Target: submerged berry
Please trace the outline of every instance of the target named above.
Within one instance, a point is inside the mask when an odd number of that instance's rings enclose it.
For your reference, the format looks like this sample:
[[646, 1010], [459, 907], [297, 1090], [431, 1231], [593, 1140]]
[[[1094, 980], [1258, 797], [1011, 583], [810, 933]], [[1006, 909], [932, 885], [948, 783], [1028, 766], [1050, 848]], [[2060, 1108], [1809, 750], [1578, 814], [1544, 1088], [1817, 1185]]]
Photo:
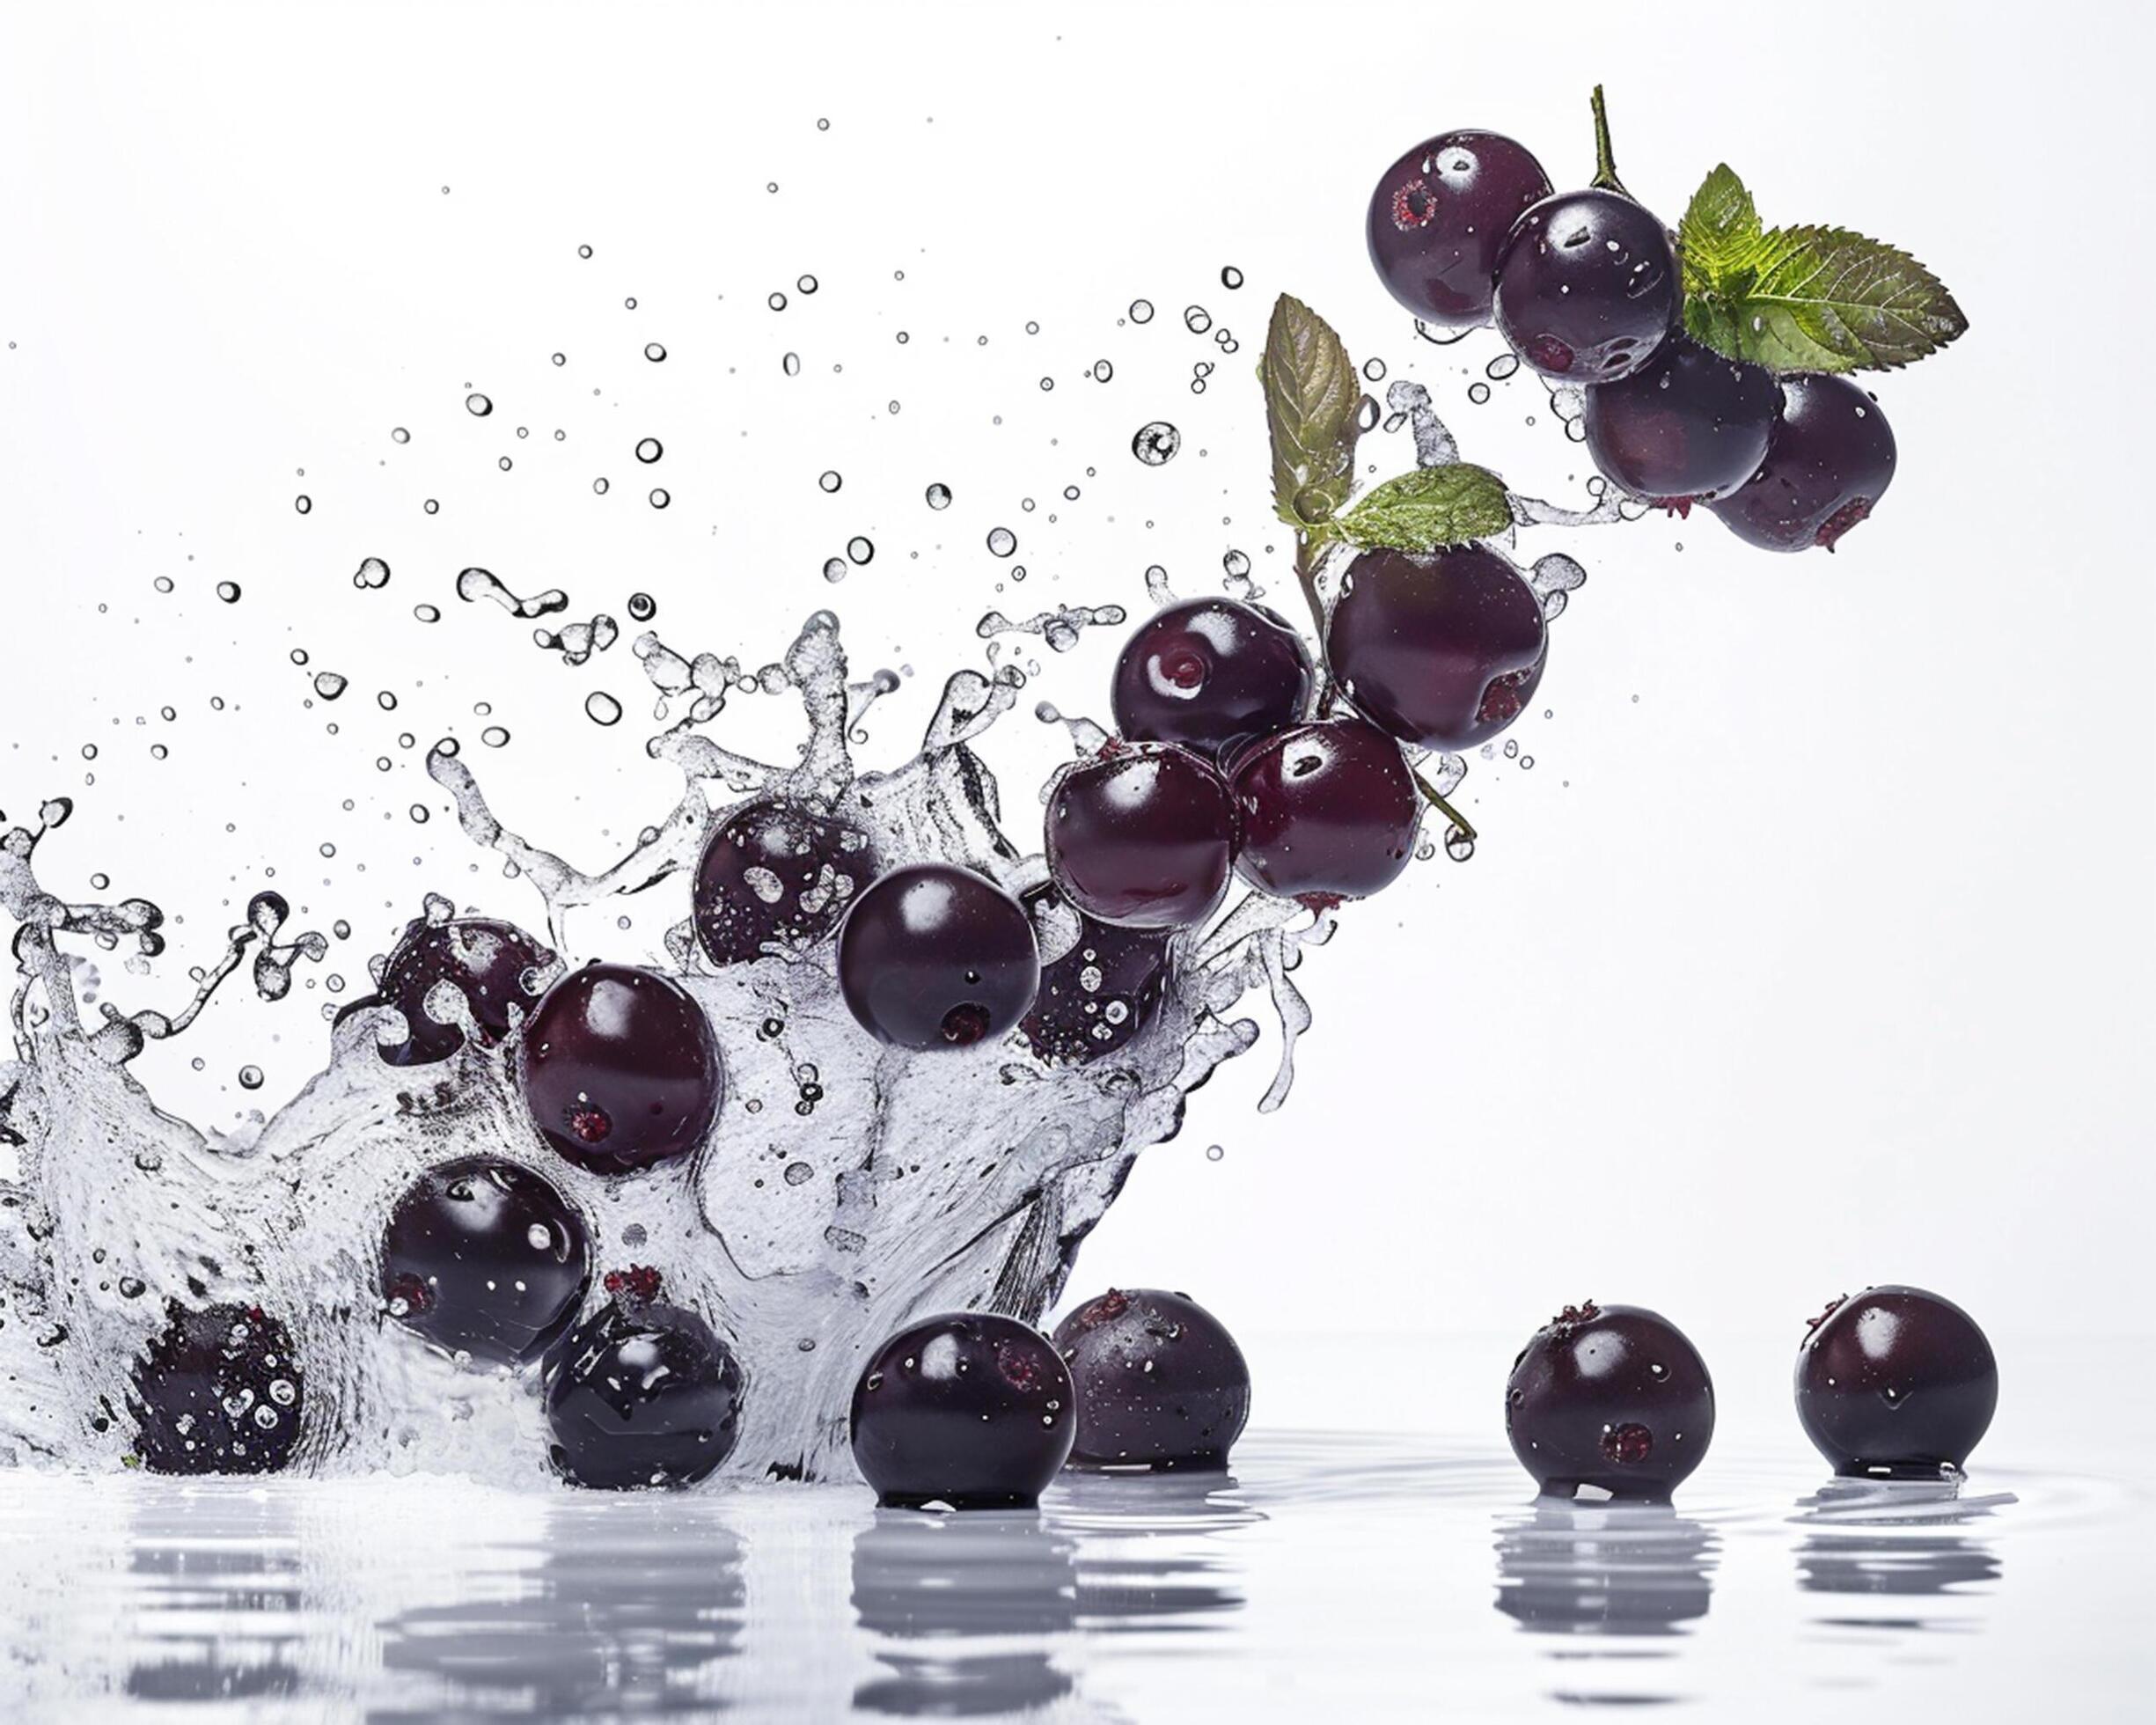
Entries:
[[383, 1058], [400, 1066], [445, 1060], [463, 1045], [466, 1033], [457, 1022], [436, 1016], [428, 1004], [445, 985], [460, 996], [483, 1041], [491, 1045], [508, 1034], [514, 1021], [530, 1018], [558, 961], [553, 952], [514, 924], [495, 919], [465, 918], [433, 922], [422, 918], [413, 921], [385, 963], [377, 997], [354, 1003], [355, 1008], [378, 1000], [399, 1009], [409, 1030], [406, 1042], [380, 1045]]
[[302, 1433], [304, 1383], [285, 1325], [257, 1306], [224, 1303], [190, 1310], [172, 1301], [167, 1306], [167, 1325], [133, 1367], [127, 1405], [136, 1427], [135, 1452], [148, 1471], [170, 1474], [257, 1473], [278, 1471], [289, 1464]]
[[797, 955], [832, 935], [860, 890], [878, 872], [874, 851], [865, 831], [796, 799], [767, 797], [731, 811], [714, 827], [699, 862], [693, 897], [694, 925], [699, 946], [715, 965], [753, 961], [770, 949]]
[[[1056, 952], [1043, 963], [1035, 1002], [1019, 1027], [1036, 1056], [1052, 1065], [1081, 1065], [1120, 1049], [1154, 1021], [1164, 998], [1170, 973], [1170, 936], [1167, 932], [1117, 927], [1095, 921], [1065, 904], [1051, 886], [1027, 895], [1042, 952]], [[1060, 951], [1051, 946], [1051, 938], [1069, 940]]]

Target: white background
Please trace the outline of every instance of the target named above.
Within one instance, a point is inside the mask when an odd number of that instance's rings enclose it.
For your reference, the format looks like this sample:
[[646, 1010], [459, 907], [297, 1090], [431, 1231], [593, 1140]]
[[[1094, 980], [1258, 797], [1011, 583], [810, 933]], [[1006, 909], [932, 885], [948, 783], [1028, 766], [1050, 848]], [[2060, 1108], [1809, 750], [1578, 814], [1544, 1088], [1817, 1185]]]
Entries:
[[[1841, 222], [1910, 246], [1952, 283], [1974, 327], [1949, 354], [1876, 384], [1902, 447], [1893, 494], [1834, 558], [1752, 553], [1704, 519], [1529, 540], [1588, 564], [1514, 762], [1475, 764], [1476, 860], [1421, 863], [1302, 973], [1318, 1014], [1287, 1108], [1258, 1117], [1269, 1046], [1201, 1094], [1182, 1139], [1147, 1155], [1077, 1278], [1185, 1287], [1250, 1333], [1528, 1329], [1583, 1296], [1656, 1305], [1691, 1328], [1785, 1333], [1845, 1288], [1902, 1279], [1953, 1294], [2003, 1338], [2146, 1328], [2152, 613], [2143, 537], [2147, 473], [2146, 25], [2113, 10], [2057, 4], [2009, 26], [1962, 8], [1882, 7], [1793, 26], [1785, 9], [1302, 8], [9, 7], [0, 73], [1, 807], [16, 821], [55, 791], [82, 806], [45, 855], [55, 886], [83, 893], [93, 869], [187, 918], [154, 981], [114, 976], [114, 998], [175, 1000], [268, 867], [317, 926], [346, 915], [356, 934], [280, 1008], [230, 999], [149, 1068], [163, 1095], [213, 1121], [290, 1092], [320, 1057], [319, 975], [362, 970], [427, 888], [528, 916], [534, 901], [466, 849], [396, 732], [475, 738], [485, 699], [517, 740], [477, 764], [510, 822], [590, 864], [666, 806], [669, 777], [636, 751], [644, 694], [624, 642], [581, 672], [544, 659], [510, 619], [451, 597], [464, 563], [613, 613], [648, 588], [673, 644], [771, 657], [810, 608], [836, 604], [857, 658], [918, 672], [872, 721], [871, 760], [899, 759], [986, 606], [1143, 601], [1146, 562], [1199, 591], [1239, 547], [1285, 606], [1294, 596], [1268, 513], [1254, 359], [1272, 294], [1298, 292], [1369, 355], [1430, 383], [1466, 448], [1528, 490], [1574, 497], [1585, 465], [1524, 377], [1471, 407], [1464, 376], [1497, 349], [1421, 346], [1368, 271], [1360, 224], [1378, 170], [1429, 131], [1483, 124], [1528, 141], [1561, 184], [1588, 172], [1587, 88], [1608, 84], [1625, 180], [1666, 217], [1726, 158], [1774, 219]], [[1020, 713], [990, 743], [1017, 830], [1052, 740]], [[1112, 640], [1046, 664], [1035, 695], [1098, 713]], [[679, 906], [583, 923], [584, 949], [641, 958]], [[1140, 469], [1128, 436], [1155, 416], [1185, 428], [1176, 464]], [[341, 704], [310, 708], [292, 647], [353, 678]], [[818, 570], [856, 532], [878, 556], [833, 590]], [[578, 708], [594, 686], [629, 703], [631, 723], [600, 732]], [[994, 525], [1018, 531], [1025, 588], [980, 548]], [[1231, 356], [1181, 324], [1196, 302], [1242, 340]], [[396, 571], [381, 594], [346, 579], [367, 554]], [[1370, 439], [1381, 472], [1407, 465], [1404, 437]], [[1116, 322], [1140, 294], [1161, 309], [1142, 331]]]

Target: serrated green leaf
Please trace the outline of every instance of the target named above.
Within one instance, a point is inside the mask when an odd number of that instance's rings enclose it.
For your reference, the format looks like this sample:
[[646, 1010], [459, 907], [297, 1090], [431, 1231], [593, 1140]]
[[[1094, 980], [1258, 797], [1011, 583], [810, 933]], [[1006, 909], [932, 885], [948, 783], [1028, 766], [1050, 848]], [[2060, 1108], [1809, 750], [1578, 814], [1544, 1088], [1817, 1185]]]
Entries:
[[1514, 524], [1510, 503], [1502, 481], [1487, 470], [1468, 463], [1452, 463], [1408, 473], [1374, 487], [1353, 509], [1332, 523], [1327, 536], [1365, 550], [1382, 547], [1425, 553], [1504, 532]]
[[1678, 235], [1683, 281], [1687, 294], [1711, 290], [1760, 238], [1763, 227], [1751, 194], [1727, 164], [1717, 165], [1696, 191], [1680, 223]]
[[1265, 398], [1272, 456], [1275, 510], [1284, 522], [1302, 530], [1328, 520], [1344, 505], [1352, 488], [1360, 385], [1343, 343], [1330, 325], [1294, 297], [1283, 294], [1275, 303], [1259, 373]]
[[1717, 257], [1714, 279], [1700, 290], [1688, 290], [1683, 312], [1686, 329], [1698, 340], [1726, 355], [1775, 370], [1837, 371], [1897, 368], [1932, 353], [1963, 333], [1968, 321], [1945, 286], [1918, 261], [1899, 249], [1841, 228], [1809, 226], [1767, 231], [1749, 245]]

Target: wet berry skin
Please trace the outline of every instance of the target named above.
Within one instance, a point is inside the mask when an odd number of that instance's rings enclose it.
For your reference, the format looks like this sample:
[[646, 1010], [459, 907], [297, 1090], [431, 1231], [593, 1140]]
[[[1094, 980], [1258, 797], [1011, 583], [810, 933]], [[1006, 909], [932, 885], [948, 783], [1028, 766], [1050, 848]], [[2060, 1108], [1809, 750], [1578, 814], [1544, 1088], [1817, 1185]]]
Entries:
[[551, 1185], [532, 1171], [499, 1158], [473, 1156], [427, 1170], [398, 1200], [385, 1231], [380, 1264], [381, 1291], [393, 1319], [438, 1348], [489, 1365], [521, 1365], [540, 1355], [571, 1324], [589, 1287], [590, 1270], [587, 1235], [582, 1218]]
[[1169, 935], [1165, 932], [1116, 927], [1102, 923], [1062, 903], [1051, 886], [1028, 894], [1026, 902], [1036, 916], [1037, 942], [1048, 951], [1049, 905], [1060, 906], [1060, 917], [1075, 921], [1077, 935], [1067, 948], [1043, 964], [1035, 1001], [1021, 1022], [1020, 1030], [1036, 1056], [1050, 1065], [1082, 1065], [1119, 1050], [1152, 1023], [1163, 1002], [1169, 980]]
[[1552, 188], [1538, 161], [1522, 145], [1500, 134], [1458, 129], [1436, 136], [1403, 155], [1380, 179], [1370, 201], [1365, 228], [1372, 262], [1383, 283], [1402, 305], [1426, 322], [1450, 329], [1485, 324], [1492, 315], [1492, 278], [1500, 252], [1515, 222], [1528, 209], [1550, 196]]
[[862, 1027], [885, 1043], [920, 1051], [964, 1046], [997, 1040], [1015, 1027], [1033, 1002], [1039, 980], [1038, 955], [1029, 919], [1016, 900], [979, 873], [945, 863], [923, 863], [898, 868], [878, 878], [857, 899], [840, 929], [837, 954], [840, 987], [848, 1007]]
[[1244, 835], [1236, 869], [1250, 883], [1275, 896], [1334, 902], [1375, 893], [1397, 877], [1411, 859], [1421, 804], [1405, 760], [1394, 738], [1358, 717], [1346, 716], [1296, 726], [1241, 749], [1234, 760], [1233, 789]]
[[[744, 1376], [731, 1351], [698, 1314], [622, 1287], [610, 1302], [566, 1337], [547, 1357], [543, 1405], [552, 1435], [549, 1456], [555, 1471], [574, 1486], [615, 1490], [686, 1486], [704, 1479], [723, 1462], [737, 1441]], [[656, 1279], [646, 1272], [639, 1286], [656, 1291]]]
[[1782, 397], [1774, 377], [1763, 367], [1730, 360], [1673, 329], [1643, 366], [1619, 380], [1587, 390], [1582, 417], [1587, 445], [1601, 473], [1631, 495], [1654, 503], [1683, 507], [1724, 495], [1745, 483], [1764, 460]]
[[192, 1310], [172, 1302], [167, 1308], [167, 1327], [135, 1365], [127, 1404], [136, 1428], [135, 1452], [148, 1471], [173, 1474], [250, 1474], [280, 1471], [289, 1464], [301, 1435], [304, 1382], [284, 1325], [259, 1308], [225, 1303]]
[[543, 998], [523, 1038], [523, 1094], [534, 1125], [563, 1157], [595, 1173], [617, 1176], [684, 1156], [693, 1150], [708, 1133], [725, 1090], [720, 1055], [702, 1009], [672, 977], [633, 966], [594, 962], [559, 980]]
[[1173, 930], [1199, 923], [1219, 905], [1233, 865], [1236, 832], [1236, 807], [1225, 780], [1209, 761], [1177, 744], [1111, 744], [1099, 755], [1066, 769], [1051, 793], [1045, 826], [1046, 860], [1055, 885], [1074, 907], [1100, 921], [1121, 926]]
[[1799, 1354], [1795, 1376], [1796, 1408], [1805, 1433], [1841, 1475], [1936, 1479], [1945, 1468], [1961, 1469], [1991, 1424], [1998, 1398], [1998, 1369], [1989, 1341], [1969, 1315], [1951, 1302], [1919, 1288], [1888, 1284], [1835, 1303], [1814, 1325]]
[[1238, 739], [1294, 723], [1307, 708], [1315, 681], [1312, 660], [1300, 632], [1270, 609], [1214, 596], [1171, 603], [1133, 632], [1118, 657], [1111, 686], [1111, 702], [1118, 732], [1129, 741], [1177, 743], [1214, 758]]
[[1562, 382], [1590, 385], [1622, 378], [1645, 363], [1668, 332], [1677, 307], [1677, 274], [1671, 245], [1657, 217], [1632, 200], [1613, 191], [1590, 189], [1558, 195], [1536, 205], [1520, 218], [1507, 239], [1497, 266], [1494, 313], [1499, 328], [1524, 361], [1543, 375]]
[[1219, 1320], [1185, 1295], [1158, 1289], [1111, 1289], [1070, 1313], [1054, 1331], [1053, 1342], [1069, 1368], [1077, 1397], [1077, 1434], [1069, 1464], [1085, 1468], [1145, 1467], [1159, 1471], [1221, 1469], [1247, 1421], [1251, 1391], [1249, 1369], [1233, 1338]]
[[1503, 556], [1479, 544], [1422, 554], [1382, 549], [1363, 552], [1348, 566], [1328, 630], [1328, 654], [1334, 673], [1358, 711], [1397, 739], [1427, 748], [1460, 751], [1499, 735], [1524, 708], [1543, 674], [1548, 638], [1542, 605], [1523, 575]]
[[1765, 549], [1793, 553], [1818, 546], [1831, 551], [1844, 533], [1870, 515], [1891, 482], [1897, 458], [1894, 436], [1880, 407], [1859, 386], [1842, 377], [1794, 372], [1781, 377], [1782, 405], [1764, 461], [1750, 481], [1709, 506], [1720, 520], [1746, 543]]
[[700, 859], [693, 895], [694, 929], [701, 951], [715, 966], [747, 962], [765, 956], [767, 946], [799, 954], [832, 935], [855, 896], [879, 870], [869, 837], [859, 826], [825, 815], [797, 799], [766, 797], [732, 811], [715, 826]]
[[1016, 1319], [994, 1314], [953, 1313], [929, 1318], [896, 1334], [877, 1349], [857, 1383], [851, 1406], [851, 1439], [857, 1466], [884, 1506], [916, 1508], [937, 1501], [957, 1508], [1032, 1508], [1070, 1455], [1076, 1423], [1072, 1376], [1049, 1339]]
[[537, 1006], [544, 987], [543, 977], [556, 965], [555, 955], [516, 925], [495, 919], [463, 918], [432, 923], [422, 918], [413, 921], [389, 958], [378, 986], [378, 999], [403, 1014], [410, 1031], [406, 1043], [380, 1045], [382, 1058], [400, 1066], [444, 1061], [462, 1046], [465, 1033], [457, 1024], [442, 1023], [425, 1009], [429, 995], [439, 984], [450, 983], [466, 997], [473, 1020], [490, 1044], [510, 1031], [510, 1008], [527, 1019]]
[[1507, 1387], [1506, 1427], [1514, 1454], [1546, 1494], [1569, 1498], [1583, 1486], [1598, 1487], [1619, 1498], [1664, 1499], [1694, 1470], [1705, 1455], [1714, 1427], [1714, 1393], [1705, 1363], [1689, 1340], [1669, 1321], [1647, 1310], [1624, 1306], [1599, 1307], [1592, 1302], [1566, 1310], [1536, 1333], [1516, 1360]]

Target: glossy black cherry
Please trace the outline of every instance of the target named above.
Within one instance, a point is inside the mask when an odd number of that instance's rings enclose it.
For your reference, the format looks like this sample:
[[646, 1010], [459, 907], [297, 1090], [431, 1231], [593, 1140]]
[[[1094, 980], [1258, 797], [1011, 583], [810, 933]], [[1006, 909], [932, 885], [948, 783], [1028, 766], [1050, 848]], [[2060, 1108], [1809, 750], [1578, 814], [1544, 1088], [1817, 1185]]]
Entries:
[[690, 1154], [708, 1134], [723, 1096], [724, 1080], [719, 1053], [703, 1009], [678, 982], [660, 972], [596, 961], [564, 977], [548, 990], [524, 1035], [522, 1090], [533, 1123], [559, 1153], [581, 1167], [608, 1176], [627, 1173]]
[[1492, 315], [1494, 271], [1501, 250], [1514, 224], [1528, 209], [1551, 195], [1552, 187], [1538, 161], [1509, 136], [1464, 128], [1440, 134], [1404, 154], [1381, 178], [1370, 199], [1365, 233], [1373, 265], [1391, 295], [1417, 318], [1442, 328], [1465, 328], [1487, 322]]
[[1030, 923], [1019, 902], [985, 877], [971, 870], [944, 863], [920, 863], [898, 868], [878, 878], [860, 896], [840, 928], [837, 958], [840, 991], [857, 1021], [881, 1041], [917, 1050], [964, 1047], [998, 1039], [1016, 1026], [1033, 1002], [1039, 980], [1039, 960]]
[[862, 1476], [885, 1506], [916, 1507], [940, 1502], [955, 1508], [1031, 1508], [1069, 1457], [1075, 1429], [1075, 1401], [1070, 1374], [1049, 1339], [1015, 1319], [994, 1314], [953, 1313], [931, 1318], [908, 1326], [877, 1348], [858, 1382], [852, 1401], [850, 1428], [854, 1454]]
[[1069, 1369], [1078, 1399], [1078, 1424], [1070, 1464], [1090, 1468], [1148, 1468], [1161, 1471], [1222, 1469], [1248, 1419], [1251, 1387], [1248, 1365], [1225, 1325], [1186, 1295], [1156, 1288], [1111, 1289], [1079, 1307], [1057, 1325], [1052, 1340]]
[[1987, 1338], [1966, 1311], [1943, 1297], [1913, 1287], [1887, 1284], [1836, 1302], [1816, 1320], [1800, 1349], [1795, 1373], [1796, 1407], [1803, 1430], [1839, 1473], [1852, 1476], [1937, 1478], [1944, 1469], [1961, 1469], [1992, 1421], [1999, 1390], [1996, 1361]]
[[1133, 631], [1118, 657], [1111, 686], [1111, 702], [1118, 732], [1129, 741], [1176, 743], [1215, 758], [1235, 741], [1293, 723], [1305, 712], [1314, 686], [1313, 661], [1300, 633], [1271, 609], [1219, 596], [1177, 601], [1163, 608]]
[[378, 999], [400, 1011], [410, 1031], [406, 1042], [379, 1046], [383, 1057], [395, 1064], [432, 1063], [447, 1058], [463, 1045], [465, 1033], [457, 1023], [443, 1021], [428, 1009], [429, 996], [445, 983], [460, 994], [483, 1039], [491, 1045], [510, 1032], [512, 1017], [530, 1017], [557, 962], [554, 953], [516, 925], [495, 919], [457, 918], [436, 921], [414, 918], [387, 959], [378, 987]]
[[693, 892], [693, 921], [699, 945], [714, 965], [754, 961], [772, 949], [796, 957], [832, 935], [855, 897], [879, 870], [866, 831], [794, 798], [765, 798], [730, 811], [714, 827], [700, 860]]
[[1773, 376], [1762, 367], [1729, 359], [1673, 330], [1643, 366], [1620, 380], [1588, 389], [1582, 415], [1587, 445], [1602, 473], [1629, 494], [1659, 505], [1682, 507], [1722, 496], [1746, 483], [1765, 458], [1782, 397]]
[[1553, 380], [1586, 385], [1614, 381], [1639, 369], [1652, 356], [1672, 325], [1677, 311], [1677, 270], [1668, 238], [1657, 217], [1621, 193], [1595, 188], [1552, 195], [1522, 215], [1505, 243], [1495, 273], [1494, 319], [1500, 331], [1527, 364]]
[[192, 1310], [169, 1302], [166, 1326], [134, 1365], [127, 1402], [136, 1429], [134, 1453], [148, 1471], [172, 1474], [252, 1474], [280, 1471], [289, 1464], [302, 1434], [304, 1382], [284, 1323], [255, 1306], [224, 1303]]
[[1065, 769], [1050, 795], [1045, 826], [1045, 858], [1056, 886], [1073, 905], [1102, 921], [1128, 927], [1174, 930], [1199, 923], [1220, 904], [1233, 862], [1236, 832], [1236, 807], [1226, 782], [1211, 763], [1191, 750], [1168, 744], [1111, 743], [1099, 755]]
[[1299, 725], [1244, 747], [1234, 758], [1233, 791], [1244, 835], [1236, 870], [1253, 885], [1275, 896], [1331, 903], [1365, 897], [1391, 884], [1411, 860], [1422, 803], [1405, 760], [1394, 738], [1359, 717], [1346, 716]]
[[1817, 547], [1832, 550], [1845, 533], [1871, 515], [1893, 478], [1897, 454], [1894, 436], [1880, 407], [1860, 386], [1839, 376], [1793, 372], [1780, 378], [1782, 406], [1764, 461], [1749, 481], [1709, 507], [1726, 526], [1749, 545], [1791, 553]]
[[484, 1364], [517, 1366], [538, 1357], [572, 1322], [589, 1285], [590, 1270], [586, 1230], [580, 1215], [552, 1185], [528, 1169], [496, 1157], [470, 1156], [429, 1169], [399, 1198], [384, 1232], [379, 1285], [390, 1317], [437, 1348]]
[[1625, 1306], [1601, 1307], [1591, 1302], [1566, 1310], [1536, 1332], [1514, 1362], [1506, 1391], [1505, 1425], [1515, 1456], [1547, 1494], [1568, 1498], [1585, 1486], [1627, 1498], [1664, 1499], [1699, 1464], [1712, 1439], [1715, 1414], [1713, 1389], [1703, 1359], [1675, 1325], [1653, 1311]]

